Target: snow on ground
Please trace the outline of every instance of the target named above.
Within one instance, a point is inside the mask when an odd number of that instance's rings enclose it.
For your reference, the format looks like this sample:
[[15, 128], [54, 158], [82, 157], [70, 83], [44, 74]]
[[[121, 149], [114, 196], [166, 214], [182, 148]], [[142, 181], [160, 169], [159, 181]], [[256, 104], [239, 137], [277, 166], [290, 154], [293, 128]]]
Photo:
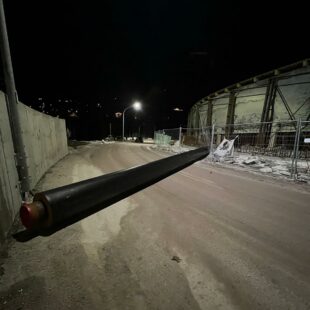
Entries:
[[166, 152], [177, 154], [189, 151], [195, 149], [196, 149], [196, 147], [186, 146], [180, 146], [179, 141], [178, 141], [173, 145], [157, 145], [155, 144], [150, 147], [152, 149], [154, 149]]
[[[267, 156], [255, 156], [248, 154], [235, 152], [232, 156], [228, 157], [216, 158], [210, 154], [206, 160], [206, 161], [221, 165], [235, 166], [247, 171], [270, 175], [274, 177], [287, 178], [291, 178], [291, 173], [292, 159], [288, 158], [284, 158]], [[297, 166], [298, 176], [298, 180], [310, 183], [310, 165], [309, 161], [303, 160], [298, 160]]]

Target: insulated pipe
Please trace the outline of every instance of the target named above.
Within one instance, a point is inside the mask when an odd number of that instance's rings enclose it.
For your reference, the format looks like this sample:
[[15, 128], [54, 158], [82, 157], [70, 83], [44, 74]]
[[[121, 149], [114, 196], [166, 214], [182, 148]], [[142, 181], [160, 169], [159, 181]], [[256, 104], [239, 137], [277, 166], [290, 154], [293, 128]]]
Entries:
[[33, 231], [35, 235], [40, 235], [47, 236], [86, 217], [99, 211], [177, 172], [206, 157], [209, 153], [209, 149], [206, 146], [198, 149], [172, 156], [139, 166], [119, 171], [57, 188], [36, 194], [32, 203], [28, 204], [23, 204], [20, 209], [20, 214], [21, 220], [24, 225], [29, 231]]

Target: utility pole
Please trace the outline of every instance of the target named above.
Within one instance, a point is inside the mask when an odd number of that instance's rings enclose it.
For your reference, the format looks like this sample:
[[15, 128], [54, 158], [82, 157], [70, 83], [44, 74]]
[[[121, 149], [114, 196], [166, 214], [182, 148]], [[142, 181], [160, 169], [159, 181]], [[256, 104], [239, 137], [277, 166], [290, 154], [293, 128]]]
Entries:
[[124, 134], [125, 128], [124, 130], [125, 126], [125, 113], [126, 109], [125, 108], [122, 114], [122, 140], [124, 143]]
[[29, 174], [26, 158], [25, 146], [22, 135], [21, 130], [20, 118], [18, 110], [18, 98], [15, 83], [12, 63], [11, 59], [9, 43], [6, 25], [5, 15], [4, 11], [3, 0], [0, 0], [0, 49], [2, 58], [4, 77], [7, 99], [7, 107], [9, 115], [10, 123], [15, 154], [15, 161], [19, 178], [20, 184], [20, 189], [22, 193], [27, 195], [30, 189]]

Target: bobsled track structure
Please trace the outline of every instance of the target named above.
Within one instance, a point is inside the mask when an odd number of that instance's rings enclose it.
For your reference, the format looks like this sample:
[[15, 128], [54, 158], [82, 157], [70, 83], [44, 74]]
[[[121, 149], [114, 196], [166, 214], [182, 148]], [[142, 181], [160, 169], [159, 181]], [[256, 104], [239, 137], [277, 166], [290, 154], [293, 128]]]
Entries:
[[188, 116], [187, 137], [191, 136], [193, 141], [199, 144], [199, 140], [205, 139], [204, 135], [214, 129], [214, 143], [218, 144], [223, 138], [232, 139], [238, 136], [235, 145], [236, 150], [243, 152], [249, 152], [274, 156], [287, 157], [292, 157], [295, 151], [299, 152], [299, 158], [310, 158], [309, 145], [305, 140], [310, 134], [310, 71], [309, 58], [290, 65], [273, 70], [234, 84], [208, 95], [197, 102], [192, 108]]

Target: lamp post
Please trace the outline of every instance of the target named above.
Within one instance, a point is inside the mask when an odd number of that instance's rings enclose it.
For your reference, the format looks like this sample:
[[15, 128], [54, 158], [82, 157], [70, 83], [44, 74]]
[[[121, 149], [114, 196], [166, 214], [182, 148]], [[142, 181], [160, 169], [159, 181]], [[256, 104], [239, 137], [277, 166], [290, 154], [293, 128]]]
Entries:
[[133, 108], [137, 111], [141, 110], [141, 103], [136, 101], [135, 103], [131, 105], [124, 109], [122, 116], [123, 123], [122, 130], [122, 141], [124, 141], [124, 137], [125, 121], [125, 113], [128, 109]]

